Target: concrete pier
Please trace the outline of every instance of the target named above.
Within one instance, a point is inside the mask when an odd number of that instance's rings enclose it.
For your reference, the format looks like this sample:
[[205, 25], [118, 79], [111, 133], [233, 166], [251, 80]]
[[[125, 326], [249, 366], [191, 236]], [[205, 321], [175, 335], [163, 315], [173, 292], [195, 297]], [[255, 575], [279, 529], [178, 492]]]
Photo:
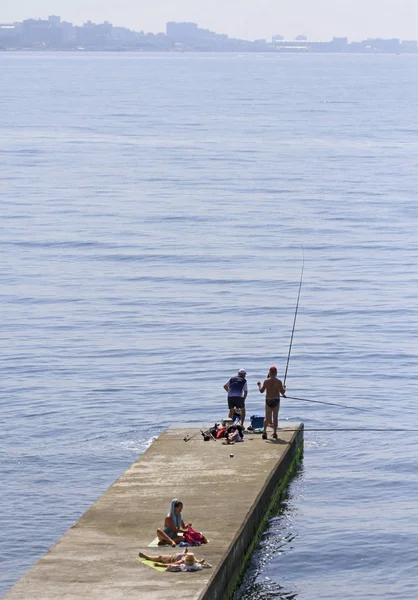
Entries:
[[[265, 523], [266, 517], [298, 462], [303, 448], [303, 424], [293, 423], [285, 425], [285, 431], [278, 431], [278, 440], [262, 440], [261, 435], [246, 433], [245, 442], [230, 446], [222, 444], [221, 440], [204, 442], [199, 430], [190, 428], [170, 428], [160, 435], [149, 448], [91, 507], [3, 598], [12, 600], [227, 600], [235, 589]], [[193, 549], [197, 558], [205, 558], [214, 568], [192, 573], [159, 572], [137, 561], [139, 550], [151, 554], [172, 553], [170, 548], [148, 548], [169, 509], [171, 498], [178, 498], [184, 503], [183, 514], [185, 522], [193, 522], [193, 527], [207, 536], [209, 543]], [[184, 442], [185, 436], [194, 436], [190, 441]]]

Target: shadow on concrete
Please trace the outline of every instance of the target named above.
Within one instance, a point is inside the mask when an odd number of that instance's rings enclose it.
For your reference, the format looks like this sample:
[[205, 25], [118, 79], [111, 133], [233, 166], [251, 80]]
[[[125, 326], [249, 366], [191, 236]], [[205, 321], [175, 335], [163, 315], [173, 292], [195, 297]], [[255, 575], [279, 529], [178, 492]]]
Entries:
[[288, 443], [284, 440], [282, 440], [279, 438], [277, 439], [267, 439], [266, 442], [271, 444], [280, 445], [284, 445]]

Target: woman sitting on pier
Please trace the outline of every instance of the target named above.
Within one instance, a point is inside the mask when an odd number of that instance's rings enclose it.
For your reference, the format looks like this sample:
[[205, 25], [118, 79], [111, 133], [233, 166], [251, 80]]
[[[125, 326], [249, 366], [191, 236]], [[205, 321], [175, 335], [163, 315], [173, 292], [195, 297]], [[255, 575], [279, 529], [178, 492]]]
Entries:
[[173, 499], [170, 506], [170, 513], [166, 516], [163, 529], [157, 529], [157, 533], [159, 541], [159, 545], [163, 545], [168, 544], [174, 547], [179, 543], [185, 541], [183, 535], [189, 531], [183, 520], [181, 512], [183, 508], [183, 503], [176, 499]]

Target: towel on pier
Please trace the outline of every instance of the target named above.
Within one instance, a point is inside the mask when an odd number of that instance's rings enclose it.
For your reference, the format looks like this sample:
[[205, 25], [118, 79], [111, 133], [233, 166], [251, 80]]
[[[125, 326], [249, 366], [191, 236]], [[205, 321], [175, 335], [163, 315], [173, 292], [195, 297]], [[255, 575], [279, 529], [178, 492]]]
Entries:
[[165, 572], [166, 571], [166, 567], [164, 565], [163, 567], [154, 565], [154, 561], [147, 560], [142, 558], [137, 558], [137, 561], [143, 563], [143, 564], [156, 570], [161, 572]]

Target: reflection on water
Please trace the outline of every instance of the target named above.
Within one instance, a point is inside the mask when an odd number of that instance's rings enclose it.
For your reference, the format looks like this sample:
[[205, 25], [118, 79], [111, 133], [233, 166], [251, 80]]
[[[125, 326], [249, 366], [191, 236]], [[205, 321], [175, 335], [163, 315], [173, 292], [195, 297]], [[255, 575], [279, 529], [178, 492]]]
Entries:
[[299, 464], [287, 487], [273, 507], [269, 517], [267, 527], [263, 532], [251, 558], [240, 586], [233, 595], [233, 600], [256, 600], [260, 599], [265, 600], [277, 599], [282, 600], [293, 600], [297, 598], [297, 592], [293, 589], [295, 584], [283, 585], [283, 578], [280, 572], [280, 555], [291, 552], [293, 548], [293, 542], [299, 534], [294, 530], [299, 526], [296, 519], [298, 511], [293, 502], [293, 495], [297, 482], [303, 480], [303, 465]]

